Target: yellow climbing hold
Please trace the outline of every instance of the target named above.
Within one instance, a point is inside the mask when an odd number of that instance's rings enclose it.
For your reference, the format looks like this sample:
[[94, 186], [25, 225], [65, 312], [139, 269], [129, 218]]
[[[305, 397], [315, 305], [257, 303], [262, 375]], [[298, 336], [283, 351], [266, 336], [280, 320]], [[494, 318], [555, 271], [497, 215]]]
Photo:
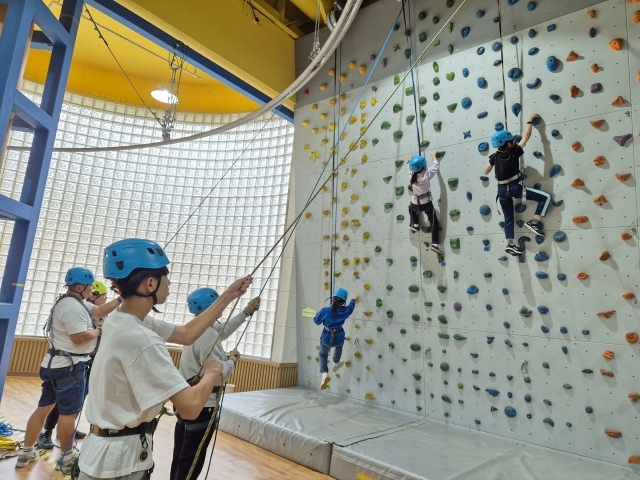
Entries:
[[331, 76], [335, 76], [336, 71], [335, 68], [331, 68], [328, 73], [330, 77]]
[[356, 257], [355, 256], [352, 260], [353, 264], [358, 265], [360, 261], [360, 259]]
[[341, 93], [339, 97], [341, 102], [344, 102], [346, 99], [347, 98], [345, 93]]
[[364, 284], [364, 289], [368, 291], [371, 290], [371, 284], [367, 283]]
[[349, 224], [346, 220], [343, 220], [340, 225], [342, 226], [340, 227], [346, 228], [350, 225]]
[[340, 115], [343, 116], [344, 116], [346, 112], [345, 108], [341, 108], [340, 111]]
[[324, 260], [323, 258], [323, 266], [327, 266], [330, 265], [330, 260], [329, 258], [325, 258]]
[[324, 235], [323, 238], [324, 241], [326, 241], [330, 240], [330, 236], [328, 235]]
[[317, 134], [319, 130], [317, 129], [319, 128], [314, 128], [316, 127], [312, 128], [311, 132], [314, 134]]
[[370, 237], [370, 233], [368, 232], [364, 232], [363, 234], [363, 238], [364, 240], [368, 240]]
[[326, 84], [328, 83], [324, 83], [320, 85], [319, 89], [322, 91], [326, 90], [328, 85]]
[[328, 190], [327, 186], [325, 185], [324, 184], [321, 188], [322, 192], [325, 192], [325, 194]]
[[338, 148], [337, 147], [333, 147], [330, 149], [330, 153], [335, 154], [339, 153], [338, 152]]
[[357, 170], [356, 168], [352, 168], [351, 171], [351, 175], [352, 177], [355, 176], [356, 172], [357, 174]]
[[373, 97], [371, 100], [371, 106], [375, 106], [377, 103], [377, 98]]
[[356, 67], [356, 63], [355, 61], [351, 61], [349, 64], [349, 69], [354, 69]]
[[366, 116], [363, 112], [361, 115], [361, 122], [362, 124], [366, 123]]
[[372, 370], [372, 366], [370, 365], [366, 365], [365, 369], [366, 368], [369, 372], [370, 371]]
[[348, 187], [348, 183], [346, 182], [342, 182], [341, 187], [343, 189], [347, 189]]
[[305, 212], [304, 215], [305, 218], [308, 219], [310, 218], [311, 214], [311, 212]]
[[365, 338], [364, 340], [367, 344], [371, 344], [373, 343], [373, 339], [369, 338]]
[[[346, 393], [349, 393], [350, 395], [351, 391], [350, 389], [346, 389]], [[309, 382], [311, 382], [310, 380]]]
[[343, 207], [342, 209], [342, 213], [346, 215], [347, 213], [348, 215], [349, 211], [348, 207]]
[[359, 276], [359, 272], [358, 271], [354, 271], [353, 274], [354, 277], [358, 277]]
[[343, 141], [346, 139], [346, 133], [343, 132], [340, 137], [340, 140]]
[[362, 358], [362, 354], [358, 351], [357, 351], [355, 352], [354, 353], [354, 357], [360, 359]]
[[328, 282], [324, 282], [324, 288], [325, 290], [329, 290], [329, 284]]
[[349, 124], [353, 124], [357, 122], [357, 118], [353, 116], [349, 118]]
[[307, 356], [307, 359], [310, 360], [313, 358], [311, 356]]
[[361, 222], [357, 219], [352, 219], [351, 222], [352, 226], [360, 226], [361, 224]]
[[360, 325], [358, 324], [354, 324], [354, 326], [356, 329], [360, 329]]
[[321, 142], [322, 145], [326, 145], [327, 144], [329, 140], [326, 138], [324, 139], [322, 139]]
[[304, 148], [305, 151], [307, 151], [311, 148], [310, 147], [308, 144], [305, 144], [303, 148]]
[[313, 109], [311, 110], [316, 110], [318, 109], [318, 105], [316, 104], [312, 104], [311, 108]]
[[344, 82], [346, 79], [346, 75], [342, 74], [339, 75], [339, 80], [340, 82]]
[[372, 314], [372, 312], [370, 311], [366, 311], [362, 313], [367, 317], [370, 317]]
[[314, 152], [311, 153], [311, 154], [314, 159], [318, 159], [319, 157], [319, 153], [314, 151]]
[[366, 73], [366, 66], [362, 65], [360, 65], [359, 68], [359, 73], [362, 75]]
[[339, 246], [332, 246], [332, 250], [336, 251], [339, 250]]
[[370, 207], [369, 205], [363, 205], [362, 208], [363, 213], [367, 213], [369, 211]]
[[365, 395], [365, 399], [370, 400], [375, 400], [375, 396], [371, 393], [366, 393]]
[[322, 120], [326, 120], [327, 116], [327, 114], [325, 113], [324, 113], [320, 114], [321, 121]]
[[310, 120], [303, 120], [302, 123], [303, 126], [308, 126], [310, 124]]
[[360, 104], [360, 108], [362, 109], [366, 108], [367, 104], [367, 102], [365, 101], [361, 101]]
[[[344, 365], [348, 368], [351, 366], [351, 362], [349, 361], [345, 361]], [[345, 337], [345, 340], [350, 341], [350, 338]]]
[[363, 183], [363, 188], [367, 186], [367, 184], [368, 184], [366, 180], [364, 180]]
[[352, 194], [350, 198], [351, 198], [352, 201], [357, 201], [359, 197], [358, 196], [357, 194]]
[[334, 272], [334, 277], [339, 277], [341, 274], [341, 272]]
[[329, 124], [329, 129], [332, 131], [334, 131], [336, 127], [336, 124], [332, 122], [332, 123]]
[[357, 144], [356, 142], [352, 142], [351, 144], [350, 142], [349, 150], [351, 151], [355, 151], [357, 148]]
[[327, 128], [326, 126], [322, 126], [321, 129], [322, 132], [327, 132]]
[[349, 240], [349, 236], [345, 234], [346, 235], [343, 235], [342, 239], [344, 240], [342, 241], [348, 242]]
[[[345, 340], [348, 341], [352, 340], [349, 338], [351, 337], [346, 336], [345, 335]], [[345, 364], [347, 363], [346, 361]]]
[[361, 163], [364, 164], [368, 161], [368, 155], [365, 154], [365, 156], [364, 154], [361, 160]]
[[312, 385], [313, 384], [311, 380], [308, 380], [308, 385]]
[[[369, 264], [370, 260], [370, 258], [368, 257], [363, 257], [363, 259], [362, 259], [365, 264]], [[369, 232], [364, 232], [367, 233]]]
[[342, 264], [345, 266], [347, 266], [349, 264], [349, 260], [345, 258], [345, 259], [342, 260]]
[[336, 104], [336, 100], [337, 99], [333, 98], [329, 100], [329, 104], [333, 106], [334, 105]]

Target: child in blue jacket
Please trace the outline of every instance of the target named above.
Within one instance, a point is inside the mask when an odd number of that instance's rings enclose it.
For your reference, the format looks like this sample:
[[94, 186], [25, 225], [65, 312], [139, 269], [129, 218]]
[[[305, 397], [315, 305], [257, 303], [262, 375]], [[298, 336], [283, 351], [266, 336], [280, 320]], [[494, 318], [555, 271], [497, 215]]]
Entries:
[[331, 378], [328, 372], [328, 357], [330, 349], [334, 347], [333, 362], [334, 362], [333, 371], [336, 373], [343, 364], [341, 360], [342, 351], [345, 338], [345, 333], [342, 326], [347, 318], [352, 314], [358, 297], [356, 296], [351, 300], [348, 306], [345, 306], [348, 295], [347, 289], [342, 288], [338, 288], [334, 294], [331, 307], [324, 307], [317, 312], [314, 318], [315, 324], [324, 326], [320, 340], [320, 348], [319, 355], [320, 371], [322, 375], [321, 388], [323, 390], [328, 388]]

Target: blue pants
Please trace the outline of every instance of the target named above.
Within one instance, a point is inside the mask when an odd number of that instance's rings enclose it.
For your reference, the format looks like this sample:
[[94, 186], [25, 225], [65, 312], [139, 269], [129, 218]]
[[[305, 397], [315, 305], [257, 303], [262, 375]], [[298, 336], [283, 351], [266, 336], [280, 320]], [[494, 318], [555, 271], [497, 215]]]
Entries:
[[519, 182], [514, 182], [509, 185], [498, 185], [498, 195], [504, 216], [505, 228], [505, 237], [508, 239], [514, 239], [514, 228], [515, 216], [513, 198], [523, 198], [523, 189], [526, 200], [530, 200], [538, 202], [535, 215], [545, 216], [551, 200], [551, 196], [549, 193], [536, 189], [525, 187]]
[[335, 345], [337, 334], [332, 332], [331, 334], [328, 345], [324, 343], [321, 338], [319, 356], [320, 370], [321, 373], [328, 373], [328, 357], [330, 349], [333, 347], [334, 349], [333, 359], [334, 363], [338, 363], [340, 361], [344, 344], [344, 340], [340, 345]]

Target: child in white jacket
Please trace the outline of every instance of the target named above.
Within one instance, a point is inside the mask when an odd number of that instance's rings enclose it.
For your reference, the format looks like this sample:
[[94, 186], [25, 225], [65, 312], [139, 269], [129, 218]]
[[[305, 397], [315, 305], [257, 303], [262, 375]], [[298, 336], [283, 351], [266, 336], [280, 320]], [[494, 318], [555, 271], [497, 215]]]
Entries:
[[431, 225], [432, 242], [430, 249], [434, 252], [440, 255], [444, 254], [439, 245], [439, 225], [436, 212], [433, 206], [432, 195], [430, 189], [430, 181], [437, 173], [439, 169], [439, 163], [435, 151], [431, 153], [432, 161], [431, 166], [427, 168], [427, 163], [424, 157], [420, 155], [415, 156], [409, 161], [410, 181], [413, 191], [412, 201], [409, 206], [410, 224], [409, 228], [413, 233], [417, 232], [420, 228], [419, 212], [425, 212]]

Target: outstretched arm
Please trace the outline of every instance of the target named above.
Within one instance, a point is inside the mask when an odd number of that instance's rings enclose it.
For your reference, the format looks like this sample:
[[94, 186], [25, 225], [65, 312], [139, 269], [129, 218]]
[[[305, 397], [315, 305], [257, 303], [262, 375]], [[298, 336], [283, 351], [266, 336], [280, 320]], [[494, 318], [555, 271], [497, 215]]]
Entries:
[[99, 306], [94, 306], [91, 310], [90, 314], [93, 319], [100, 319], [107, 316], [117, 308], [122, 302], [121, 298], [119, 297], [115, 299], [108, 302], [103, 305]]
[[487, 175], [492, 171], [493, 167], [494, 166], [490, 163], [487, 163], [487, 164], [484, 169], [484, 174]]
[[535, 119], [539, 117], [539, 114], [535, 113], [529, 117], [525, 131], [525, 132], [522, 139], [519, 143], [518, 145], [522, 148], [524, 148], [529, 140], [531, 136], [532, 132], [532, 123]]

